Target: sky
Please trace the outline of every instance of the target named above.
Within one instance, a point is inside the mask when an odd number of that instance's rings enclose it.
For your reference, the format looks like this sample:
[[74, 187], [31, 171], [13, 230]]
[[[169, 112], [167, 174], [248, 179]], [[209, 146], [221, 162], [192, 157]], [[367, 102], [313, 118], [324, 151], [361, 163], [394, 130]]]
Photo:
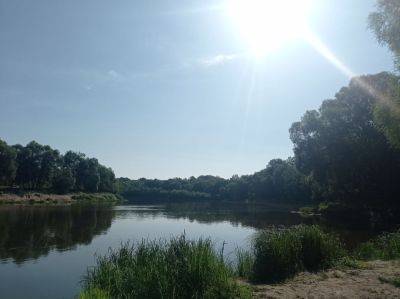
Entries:
[[113, 168], [118, 177], [141, 178], [158, 178], [185, 177], [209, 174], [225, 177], [252, 173], [261, 169], [273, 158], [287, 158], [293, 154], [288, 130], [293, 122], [298, 121], [306, 110], [317, 109], [323, 100], [332, 98], [341, 87], [347, 85], [352, 74], [365, 74], [393, 70], [392, 58], [386, 49], [380, 47], [367, 27], [367, 16], [374, 8], [375, 0], [314, 0], [307, 15], [308, 26], [329, 54], [302, 38], [292, 39], [260, 58], [249, 55], [249, 46], [224, 8], [227, 0], [116, 0], [0, 0], [0, 138], [11, 144], [25, 144], [32, 140], [49, 145], [63, 152], [70, 150], [82, 152]]

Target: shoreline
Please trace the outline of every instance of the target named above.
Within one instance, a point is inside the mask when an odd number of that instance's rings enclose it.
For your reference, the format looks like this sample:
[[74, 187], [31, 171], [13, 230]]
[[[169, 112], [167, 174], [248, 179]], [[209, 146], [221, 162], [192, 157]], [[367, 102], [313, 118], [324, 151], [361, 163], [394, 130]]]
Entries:
[[110, 193], [74, 193], [62, 195], [58, 194], [51, 193], [31, 192], [27, 192], [21, 195], [17, 194], [9, 193], [0, 194], [0, 205], [4, 204], [13, 205], [68, 205], [80, 202], [120, 202], [121, 200], [117, 195]]

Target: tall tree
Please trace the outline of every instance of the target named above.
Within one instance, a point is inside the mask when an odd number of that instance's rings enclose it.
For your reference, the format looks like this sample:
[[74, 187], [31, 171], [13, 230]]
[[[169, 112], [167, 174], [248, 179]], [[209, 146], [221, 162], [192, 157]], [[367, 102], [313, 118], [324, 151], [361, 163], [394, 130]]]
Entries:
[[100, 180], [99, 165], [98, 160], [93, 158], [89, 159], [90, 158], [83, 160], [79, 163], [77, 174], [77, 179], [79, 182], [79, 184], [83, 191], [93, 192], [97, 192], [99, 189]]
[[83, 190], [83, 182], [84, 178], [77, 175], [79, 175], [78, 171], [80, 163], [86, 159], [85, 155], [83, 153], [79, 153], [71, 151], [67, 151], [63, 157], [63, 161], [62, 165], [63, 165], [64, 172], [69, 174], [72, 175], [74, 184], [70, 189]]
[[12, 184], [15, 178], [17, 166], [16, 163], [16, 151], [5, 142], [0, 139], [0, 185], [7, 185]]
[[299, 122], [294, 123], [290, 130], [290, 135], [294, 145], [295, 158], [298, 169], [315, 180], [322, 186], [328, 198], [353, 202], [378, 203], [395, 200], [399, 194], [397, 184], [396, 176], [400, 174], [399, 161], [399, 154], [388, 143], [386, 138], [375, 124], [373, 114], [374, 106], [379, 99], [372, 94], [371, 89], [381, 94], [388, 88], [391, 75], [386, 73], [381, 74], [354, 78], [348, 87], [344, 87], [336, 94], [335, 99], [324, 101], [318, 111], [307, 111]]
[[114, 186], [115, 182], [115, 175], [112, 169], [106, 167], [102, 165], [98, 165], [100, 166], [98, 167], [100, 180], [99, 185], [99, 191], [104, 192], [114, 192], [115, 190]]
[[[394, 57], [394, 60], [397, 71], [400, 71], [400, 0], [377, 0], [377, 10], [369, 15], [369, 26], [374, 33], [379, 43], [388, 47], [391, 51]], [[385, 99], [385, 100], [378, 102], [375, 109], [375, 120], [393, 146], [400, 150], [400, 88], [399, 79], [397, 78], [392, 80], [392, 87], [390, 91], [382, 95]]]
[[388, 47], [392, 52], [394, 56], [395, 62], [398, 69], [400, 70], [400, 0], [377, 0], [377, 10], [369, 15], [369, 26], [375, 34], [378, 42]]

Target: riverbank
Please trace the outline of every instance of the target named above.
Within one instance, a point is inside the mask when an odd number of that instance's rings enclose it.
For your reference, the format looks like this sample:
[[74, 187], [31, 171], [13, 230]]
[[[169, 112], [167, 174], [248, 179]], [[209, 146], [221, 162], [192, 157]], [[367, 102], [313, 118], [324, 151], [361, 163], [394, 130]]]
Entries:
[[57, 194], [32, 192], [26, 192], [24, 193], [15, 194], [13, 193], [8, 193], [0, 194], [0, 204], [62, 204], [67, 205], [79, 202], [101, 202], [114, 203], [122, 201], [117, 195], [110, 193], [74, 193], [62, 195]]
[[302, 272], [292, 279], [283, 283], [275, 285], [259, 285], [253, 286], [253, 298], [340, 298], [400, 298], [400, 281], [400, 261], [378, 261], [363, 262], [363, 267], [359, 269], [333, 269], [317, 273]]
[[151, 298], [306, 298], [314, 297], [319, 298], [396, 298], [400, 296], [400, 261], [400, 232], [388, 233], [362, 244], [352, 252], [345, 250], [336, 236], [324, 232], [317, 226], [301, 226], [291, 228], [260, 231], [253, 237], [252, 248], [248, 251], [237, 249], [235, 262], [224, 259], [223, 250], [216, 251], [210, 239], [187, 240], [185, 235], [169, 240], [151, 241], [147, 240], [134, 244], [127, 244], [116, 250], [112, 250], [108, 255], [98, 258], [96, 266], [88, 269], [88, 273], [84, 280], [84, 288], [80, 298], [101, 298], [116, 297], [143, 298], [147, 296]]

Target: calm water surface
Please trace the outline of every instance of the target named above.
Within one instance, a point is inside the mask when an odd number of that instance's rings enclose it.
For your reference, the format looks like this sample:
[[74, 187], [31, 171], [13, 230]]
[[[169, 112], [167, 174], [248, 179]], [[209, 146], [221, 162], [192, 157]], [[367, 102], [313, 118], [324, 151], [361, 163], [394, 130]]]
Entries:
[[[114, 206], [92, 205], [54, 206], [0, 206], [0, 298], [72, 298], [79, 293], [80, 282], [88, 266], [94, 265], [96, 254], [105, 254], [110, 247], [117, 247], [123, 242], [148, 238], [153, 239], [174, 236], [184, 233], [190, 238], [209, 237], [215, 242], [217, 248], [221, 248], [224, 241], [225, 255], [232, 258], [235, 247], [247, 247], [252, 235], [257, 229], [272, 226], [288, 226], [301, 223], [302, 219], [296, 214], [290, 213], [290, 209], [269, 206], [205, 204], [181, 204], [162, 205], [132, 205]], [[353, 234], [343, 230], [342, 235], [351, 239], [364, 237], [364, 233]]]

